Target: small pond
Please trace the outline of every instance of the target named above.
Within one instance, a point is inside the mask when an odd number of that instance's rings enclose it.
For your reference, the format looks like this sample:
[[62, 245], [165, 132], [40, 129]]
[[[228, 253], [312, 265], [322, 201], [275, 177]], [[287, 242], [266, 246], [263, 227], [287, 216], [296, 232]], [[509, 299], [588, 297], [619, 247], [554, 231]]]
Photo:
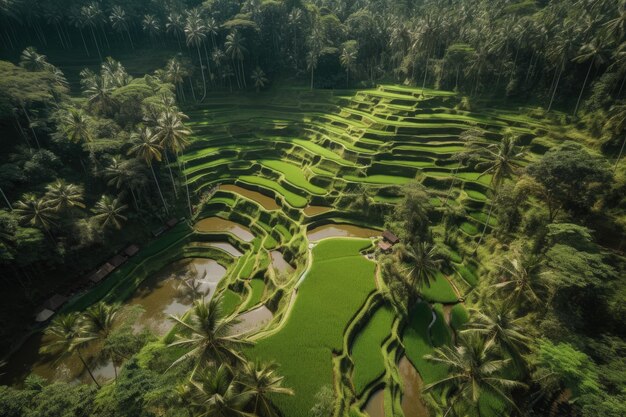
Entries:
[[195, 228], [200, 232], [229, 232], [245, 242], [249, 242], [253, 240], [254, 236], [249, 229], [235, 222], [217, 217], [211, 217], [200, 220], [196, 223]]

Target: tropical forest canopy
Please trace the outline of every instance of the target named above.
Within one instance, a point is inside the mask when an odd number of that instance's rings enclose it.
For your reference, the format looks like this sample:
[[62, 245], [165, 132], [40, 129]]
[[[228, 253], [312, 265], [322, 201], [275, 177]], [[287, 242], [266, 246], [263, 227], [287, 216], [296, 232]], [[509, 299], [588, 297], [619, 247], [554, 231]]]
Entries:
[[626, 2], [622, 0], [353, 0], [244, 0], [172, 1], [0, 0], [0, 275], [3, 286], [0, 325], [0, 416], [372, 416], [626, 416], [625, 261], [626, 189]]

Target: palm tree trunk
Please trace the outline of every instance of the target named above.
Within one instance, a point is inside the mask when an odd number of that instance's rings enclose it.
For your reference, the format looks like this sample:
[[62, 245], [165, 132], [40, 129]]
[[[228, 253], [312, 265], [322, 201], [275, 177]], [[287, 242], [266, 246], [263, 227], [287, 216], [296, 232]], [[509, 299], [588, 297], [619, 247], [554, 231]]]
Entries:
[[81, 28], [78, 29], [83, 43], [84, 47], [88, 57], [90, 57], [89, 49], [88, 49], [83, 33]]
[[241, 69], [242, 77], [244, 88], [247, 88], [247, 84], [245, 76], [245, 70], [243, 64], [243, 59], [240, 60], [240, 65]]
[[[474, 251], [475, 254], [481, 244], [485, 234], [488, 226], [489, 226], [489, 222], [491, 217], [494, 204], [493, 201], [490, 204], [490, 208], [487, 219], [480, 237], [476, 247]], [[494, 194], [494, 198], [495, 200], [495, 196]]]
[[88, 366], [79, 350], [77, 350], [77, 352], [78, 356], [84, 367], [86, 369], [93, 381], [99, 389], [100, 388], [101, 388], [100, 384], [98, 383], [89, 367]]
[[556, 92], [557, 91], [560, 80], [562, 73], [563, 66], [561, 66], [559, 72], [554, 89], [552, 93], [551, 97], [547, 111], [549, 112], [551, 109]]
[[137, 199], [134, 191], [132, 187], [129, 187], [130, 193], [131, 191], [131, 196], [132, 196], [135, 208], [138, 212], [139, 208], [139, 207]]
[[[212, 71], [211, 69], [209, 55], [206, 47], [206, 43], [203, 42], [203, 45], [207, 62], [208, 75], [210, 76], [212, 75]], [[211, 78], [209, 78], [209, 83], [212, 87], [213, 85], [213, 83]]]
[[310, 88], [311, 92], [313, 90], [314, 78], [314, 70], [315, 69], [311, 68], [311, 81]]
[[131, 48], [134, 50], [135, 49], [134, 46], [131, 35], [128, 28], [126, 28], [126, 30], [131, 46]]
[[626, 144], [626, 135], [623, 140], [621, 148], [616, 161], [613, 169], [613, 173], [615, 173], [622, 155]]
[[[186, 172], [186, 165], [184, 159], [182, 161], [182, 168], [181, 170], [183, 174], [184, 178], [188, 205], [190, 216], [190, 221], [193, 217], [193, 212], [190, 197], [188, 180]], [[181, 149], [181, 156], [184, 156], [184, 153]], [[180, 160], [183, 158], [177, 158]]]
[[93, 40], [97, 49], [98, 55], [101, 61], [102, 61], [102, 57], [95, 33], [93, 26], [90, 26], [91, 31]]
[[0, 194], [1, 194], [9, 209], [9, 211], [12, 211], [13, 209], [11, 204], [3, 191], [1, 187], [0, 188]]
[[202, 68], [202, 60], [200, 51], [199, 44], [196, 44], [197, 48], [197, 51], [200, 62], [200, 70], [202, 75], [203, 83], [203, 95], [200, 101], [201, 102], [205, 99], [206, 95], [206, 81], [203, 69]]
[[588, 70], [582, 87], [579, 95], [575, 109], [573, 115], [576, 116], [582, 96], [583, 96], [584, 90], [594, 62], [595, 60], [595, 56], [594, 56], [591, 61]]
[[116, 382], [118, 376], [117, 367], [115, 363], [113, 353], [110, 354], [110, 358], [114, 371], [114, 378]]
[[158, 191], [160, 197], [164, 207], [167, 214], [169, 214], [169, 211], [163, 195], [159, 184], [156, 175], [154, 168], [152, 163], [149, 163], [150, 168], [153, 175], [153, 178], [157, 187]]
[[172, 170], [170, 164], [169, 158], [167, 154], [167, 150], [163, 150], [165, 151], [163, 152], [165, 156], [167, 166], [169, 171], [170, 177], [175, 193], [175, 197], [178, 198], [177, 192], [177, 188], [174, 180]]

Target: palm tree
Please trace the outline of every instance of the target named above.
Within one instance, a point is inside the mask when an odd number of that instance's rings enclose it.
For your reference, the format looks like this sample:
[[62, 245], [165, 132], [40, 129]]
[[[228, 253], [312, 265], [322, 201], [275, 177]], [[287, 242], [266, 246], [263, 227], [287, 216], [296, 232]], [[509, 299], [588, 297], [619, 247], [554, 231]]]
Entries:
[[[463, 144], [466, 149], [470, 144], [475, 144], [483, 140], [485, 133], [484, 131], [476, 128], [472, 128], [464, 131], [459, 135], [459, 139]], [[458, 162], [458, 164], [455, 168], [452, 173], [452, 180], [449, 188], [444, 202], [444, 206], [446, 206], [451, 195], [453, 187], [455, 183], [457, 173], [460, 166], [464, 164], [471, 156], [471, 152], [466, 150], [457, 154], [455, 158]]]
[[248, 390], [254, 396], [254, 402], [253, 415], [263, 417], [279, 417], [279, 414], [269, 398], [269, 396], [282, 395], [294, 395], [292, 390], [282, 386], [284, 377], [279, 375], [277, 366], [274, 364], [264, 364], [257, 361], [249, 362], [244, 363], [242, 380], [240, 382], [242, 386]]
[[116, 88], [122, 87], [128, 85], [132, 80], [132, 76], [129, 75], [123, 65], [118, 61], [108, 56], [101, 65], [101, 77], [106, 80], [108, 84]]
[[176, 57], [174, 57], [168, 61], [165, 71], [166, 80], [174, 85], [177, 93], [184, 103], [186, 100], [183, 85], [184, 79], [189, 76], [189, 75], [186, 69]]
[[10, 212], [11, 210], [12, 212], [13, 208], [5, 193], [4, 192], [0, 186], [0, 196], [1, 194], [3, 198], [9, 209]]
[[574, 29], [567, 21], [562, 31], [559, 31], [554, 40], [547, 51], [547, 56], [554, 64], [556, 66], [557, 76], [551, 96], [547, 111], [551, 110], [553, 103], [566, 63], [570, 60], [573, 53], [575, 44]]
[[158, 192], [164, 207], [167, 214], [169, 214], [169, 211], [161, 190], [154, 168], [153, 163], [154, 160], [161, 161], [162, 155], [162, 147], [159, 143], [160, 141], [158, 137], [154, 135], [149, 127], [143, 127], [131, 134], [131, 139], [132, 145], [128, 152], [128, 155], [133, 155], [147, 164], [151, 170]]
[[76, 28], [79, 32], [85, 50], [88, 57], [90, 57], [90, 53], [83, 33], [83, 29], [85, 26], [85, 20], [81, 10], [75, 10], [77, 11], [70, 12], [69, 16], [70, 24]]
[[[163, 147], [172, 183], [173, 185], [174, 181], [167, 153], [168, 149], [176, 155], [182, 154], [189, 142], [187, 138], [192, 132], [184, 126], [183, 119], [188, 117], [181, 112], [168, 109], [162, 112], [158, 118], [155, 128], [155, 136], [159, 138], [161, 146]], [[181, 169], [185, 177], [185, 183], [187, 194], [187, 199], [190, 212], [190, 216], [192, 216], [192, 212], [187, 180], [185, 170]], [[177, 187], [174, 186], [175, 193]]]
[[523, 157], [525, 153], [517, 144], [518, 138], [510, 132], [506, 132], [500, 142], [486, 146], [482, 143], [472, 143], [470, 149], [476, 152], [476, 154], [484, 159], [476, 165], [476, 169], [484, 171], [479, 175], [478, 179], [485, 175], [492, 174], [491, 183], [494, 192], [486, 222], [475, 250], [480, 246], [490, 221], [493, 208], [493, 201], [505, 179], [510, 178], [515, 174], [520, 167], [519, 162]]
[[43, 71], [47, 68], [48, 64], [46, 56], [38, 53], [35, 47], [30, 46], [23, 50], [20, 59], [19, 65], [29, 71]]
[[64, 133], [69, 140], [76, 143], [82, 143], [91, 142], [93, 139], [92, 127], [91, 120], [83, 110], [71, 107], [62, 113], [60, 126], [60, 130]]
[[145, 14], [142, 23], [142, 27], [144, 31], [148, 33], [153, 43], [160, 33], [160, 24], [158, 20], [155, 16], [150, 14]]
[[202, 57], [200, 51], [200, 46], [204, 41], [206, 39], [205, 28], [200, 18], [190, 13], [187, 17], [184, 30], [186, 37], [186, 42], [188, 46], [195, 45], [197, 50], [203, 82], [203, 95], [200, 101], [204, 100], [206, 96], [206, 80], [202, 66]]
[[516, 317], [510, 304], [504, 302], [500, 303], [490, 303], [478, 309], [471, 309], [471, 320], [465, 324], [464, 329], [460, 333], [474, 333], [486, 339], [488, 344], [493, 344], [503, 352], [511, 356], [516, 363], [521, 367], [524, 365], [522, 355], [528, 352], [531, 339], [527, 334], [527, 330], [521, 325], [522, 318]]
[[[238, 85], [246, 87], [245, 73], [243, 63], [247, 50], [243, 44], [245, 39], [235, 28], [227, 35], [225, 43], [226, 49], [226, 54], [230, 56], [233, 65], [237, 70], [235, 71], [238, 79]], [[239, 66], [234, 65], [236, 60], [239, 62]], [[239, 70], [242, 73], [239, 75]]]
[[174, 12], [170, 12], [167, 17], [166, 28], [166, 32], [169, 34], [173, 34], [177, 41], [180, 50], [181, 48], [180, 39], [181, 35], [184, 35], [184, 21], [182, 15]]
[[314, 80], [314, 72], [317, 67], [319, 60], [320, 55], [320, 51], [316, 48], [311, 48], [308, 52], [306, 57], [307, 67], [311, 74], [311, 82], [310, 87], [311, 91], [313, 90]]
[[94, 219], [100, 223], [103, 228], [113, 225], [118, 230], [122, 227], [122, 222], [128, 220], [122, 213], [129, 207], [125, 204], [122, 204], [119, 198], [114, 198], [110, 196], [103, 195], [91, 211], [95, 214]]
[[251, 78], [254, 82], [254, 84], [257, 93], [264, 87], [268, 81], [263, 70], [259, 67], [257, 67], [252, 71]]
[[113, 102], [112, 95], [114, 88], [108, 77], [105, 77], [95, 74], [89, 69], [85, 69], [80, 72], [81, 82], [83, 93], [88, 99], [89, 104], [99, 106], [105, 111], [110, 108]]
[[246, 417], [251, 415], [243, 411], [250, 402], [253, 396], [250, 392], [242, 388], [227, 365], [222, 364], [218, 367], [214, 367], [208, 368], [200, 372], [190, 380], [190, 389], [186, 396], [190, 397], [191, 407], [194, 411], [194, 415], [201, 417]]
[[442, 259], [438, 259], [438, 249], [435, 245], [423, 241], [407, 245], [401, 244], [396, 246], [394, 249], [396, 259], [401, 262], [404, 267], [403, 271], [405, 274], [410, 289], [414, 290], [414, 294], [418, 294], [423, 287], [430, 287], [435, 280], [441, 268]]
[[20, 201], [17, 202], [14, 207], [15, 212], [19, 215], [22, 222], [42, 229], [46, 232], [52, 241], [56, 243], [50, 229], [55, 225], [56, 218], [54, 210], [45, 199], [39, 198], [33, 194], [25, 194]]
[[605, 29], [608, 35], [618, 41], [623, 38], [626, 33], [626, 1], [622, 0], [618, 7], [618, 15], [614, 18], [605, 23]]
[[223, 311], [221, 295], [216, 295], [208, 302], [198, 299], [191, 310], [191, 315], [189, 319], [185, 319], [173, 316], [171, 317], [180, 330], [177, 340], [170, 344], [171, 347], [181, 347], [191, 349], [174, 362], [171, 367], [188, 360], [194, 360], [195, 366], [192, 375], [201, 367], [211, 362], [215, 363], [238, 364], [246, 361], [239, 352], [239, 348], [253, 343], [232, 334], [232, 328], [238, 322], [235, 318], [227, 316]]
[[459, 339], [460, 345], [455, 347], [445, 346], [435, 349], [434, 354], [424, 356], [429, 360], [447, 366], [448, 372], [446, 376], [424, 387], [425, 393], [436, 388], [449, 389], [453, 396], [449, 405], [448, 412], [456, 406], [473, 409], [480, 415], [479, 401], [483, 393], [487, 392], [517, 408], [509, 394], [512, 389], [526, 387], [523, 383], [506, 378], [504, 371], [510, 360], [498, 359], [494, 354], [494, 345], [487, 343], [482, 338], [475, 335], [463, 335]]
[[68, 183], [58, 178], [56, 181], [46, 186], [46, 191], [45, 198], [48, 205], [56, 212], [60, 212], [73, 207], [85, 208], [83, 201], [84, 192], [83, 187], [75, 184]]
[[[605, 122], [604, 129], [616, 135], [620, 135], [626, 132], [626, 104], [614, 104], [609, 110], [607, 118]], [[626, 146], [626, 134], [624, 137], [613, 168], [613, 173], [615, 173], [620, 161]]]
[[342, 52], [340, 56], [340, 61], [341, 65], [345, 68], [346, 72], [346, 85], [349, 89], [349, 75], [350, 71], [354, 69], [357, 56], [357, 52], [353, 49], [343, 48]]
[[517, 306], [522, 300], [533, 305], [541, 303], [542, 299], [545, 295], [545, 285], [540, 278], [539, 270], [541, 266], [541, 262], [533, 255], [516, 252], [503, 259], [497, 266], [496, 273], [497, 281], [492, 286], [493, 289], [507, 291], [507, 300]]
[[[117, 316], [119, 309], [119, 305], [108, 305], [102, 302], [100, 302], [93, 305], [84, 312], [82, 324], [81, 333], [93, 341], [99, 340], [103, 344], [104, 344], [112, 332]], [[114, 352], [110, 350], [109, 355], [114, 369], [115, 379], [117, 379], [117, 369], [115, 361]]]
[[136, 209], [138, 209], [138, 201], [136, 192], [145, 186], [148, 180], [144, 165], [139, 161], [135, 159], [123, 160], [119, 157], [113, 157], [108, 165], [104, 169], [104, 177], [108, 180], [107, 185], [114, 186], [119, 190], [127, 188], [130, 192]]
[[93, 41], [97, 49], [98, 55], [100, 60], [102, 60], [102, 56], [98, 42], [95, 33], [94, 29], [99, 22], [100, 16], [100, 12], [99, 7], [96, 2], [91, 4], [81, 7], [80, 12], [82, 18], [83, 24], [89, 26], [92, 35]]
[[595, 40], [582, 46], [579, 52], [579, 55], [574, 58], [574, 61], [578, 63], [583, 63], [589, 61], [589, 65], [576, 105], [573, 115], [576, 116], [589, 76], [594, 65], [598, 66], [603, 65], [606, 59], [604, 55], [605, 51], [600, 43], [600, 40]]
[[93, 339], [90, 337], [85, 337], [82, 333], [79, 313], [75, 312], [65, 315], [57, 316], [46, 329], [46, 334], [52, 337], [51, 341], [46, 344], [42, 350], [46, 353], [50, 352], [57, 355], [59, 360], [65, 357], [68, 357], [76, 353], [84, 367], [87, 371], [94, 382], [99, 388], [100, 386], [87, 364], [80, 350]]
[[123, 33], [126, 32], [130, 42], [132, 50], [134, 46], [131, 35], [129, 31], [128, 18], [124, 9], [118, 5], [113, 6], [110, 14], [109, 19], [114, 30], [118, 31], [122, 36], [123, 40]]

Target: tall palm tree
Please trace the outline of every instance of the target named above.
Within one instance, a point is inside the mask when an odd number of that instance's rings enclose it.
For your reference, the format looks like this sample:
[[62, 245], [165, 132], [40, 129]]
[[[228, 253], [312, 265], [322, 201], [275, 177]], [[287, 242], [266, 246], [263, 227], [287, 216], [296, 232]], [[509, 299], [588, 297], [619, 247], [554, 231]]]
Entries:
[[80, 72], [82, 90], [84, 95], [88, 98], [89, 104], [98, 106], [105, 111], [109, 109], [113, 103], [112, 95], [114, 88], [109, 77], [105, 77], [95, 74], [90, 69], [85, 69]]
[[[119, 305], [109, 305], [103, 302], [99, 302], [88, 308], [83, 314], [83, 318], [81, 332], [92, 341], [100, 341], [103, 345], [109, 337], [114, 327], [119, 309]], [[117, 379], [117, 368], [115, 360], [114, 352], [110, 350], [109, 355], [114, 369], [115, 379]]]
[[517, 145], [518, 137], [510, 132], [506, 132], [500, 142], [486, 146], [481, 143], [474, 143], [469, 147], [483, 160], [476, 165], [477, 169], [482, 171], [478, 178], [490, 174], [494, 197], [491, 202], [486, 222], [475, 250], [480, 246], [490, 221], [493, 208], [493, 201], [498, 193], [501, 185], [506, 179], [510, 178], [517, 172], [520, 167], [520, 161], [526, 153]]
[[516, 305], [523, 301], [532, 305], [536, 305], [542, 302], [542, 298], [547, 297], [545, 284], [540, 275], [539, 270], [541, 266], [541, 262], [534, 255], [516, 252], [514, 252], [499, 263], [496, 269], [496, 281], [491, 287], [497, 290], [506, 291], [507, 302], [510, 302]]
[[132, 145], [128, 151], [128, 155], [133, 155], [147, 164], [151, 170], [158, 192], [164, 207], [167, 214], [169, 214], [169, 211], [161, 190], [154, 168], [153, 161], [161, 161], [162, 155], [162, 147], [159, 138], [153, 134], [152, 130], [148, 127], [143, 127], [131, 134], [131, 141]]
[[498, 303], [490, 303], [478, 309], [471, 309], [471, 320], [465, 324], [461, 334], [468, 333], [474, 333], [486, 339], [488, 344], [493, 344], [503, 352], [511, 356], [515, 363], [521, 367], [524, 365], [522, 355], [528, 352], [531, 339], [527, 334], [527, 330], [520, 324], [522, 318], [516, 316], [511, 305], [504, 302]]
[[433, 244], [422, 241], [416, 243], [407, 245], [401, 244], [396, 246], [395, 253], [396, 259], [402, 263], [409, 287], [413, 290], [417, 295], [423, 287], [430, 287], [435, 280], [441, 268], [442, 260], [439, 259], [438, 248]]
[[55, 226], [56, 218], [55, 212], [45, 199], [39, 198], [33, 194], [25, 194], [14, 206], [14, 210], [20, 217], [21, 221], [35, 227], [43, 229], [48, 235], [53, 242], [56, 242], [51, 232], [51, 227]]
[[292, 390], [282, 386], [284, 377], [279, 375], [277, 366], [274, 364], [266, 364], [256, 361], [249, 361], [244, 364], [242, 377], [240, 382], [253, 396], [254, 405], [253, 410], [253, 415], [263, 417], [279, 417], [279, 414], [270, 400], [269, 396], [282, 395], [294, 395]]
[[320, 50], [316, 48], [313, 48], [308, 51], [306, 58], [307, 65], [307, 69], [310, 71], [311, 77], [310, 89], [312, 92], [314, 84], [314, 72], [317, 67], [319, 61], [320, 55]]
[[[247, 50], [243, 44], [245, 42], [245, 38], [240, 34], [238, 30], [234, 29], [227, 35], [225, 43], [226, 53], [230, 57], [234, 67], [236, 68], [236, 74], [238, 78], [238, 83], [245, 88], [246, 84], [245, 73], [243, 63]], [[235, 61], [238, 61], [239, 65], [235, 65]]]
[[96, 37], [94, 28], [99, 24], [100, 14], [99, 6], [95, 3], [91, 3], [81, 7], [80, 12], [84, 25], [89, 26], [92, 36], [92, 38], [97, 50], [99, 58], [102, 62], [102, 56], [100, 48], [98, 41]]
[[46, 329], [46, 334], [53, 338], [41, 349], [46, 353], [52, 353], [58, 356], [58, 360], [71, 356], [76, 354], [96, 385], [100, 387], [84, 358], [81, 351], [92, 339], [82, 334], [81, 328], [82, 322], [78, 312], [57, 316]]
[[10, 212], [11, 210], [12, 212], [13, 208], [5, 193], [4, 192], [0, 186], [0, 194], [3, 198], [6, 204], [9, 209]]
[[125, 189], [129, 191], [131, 195], [136, 209], [138, 209], [138, 203], [137, 192], [146, 186], [148, 179], [144, 164], [135, 159], [123, 160], [119, 157], [113, 157], [108, 165], [104, 169], [103, 174], [108, 181], [107, 185], [116, 187], [116, 189], [121, 190]]
[[[163, 148], [173, 185], [174, 182], [170, 164], [167, 155], [168, 150], [172, 152], [176, 155], [183, 154], [186, 147], [189, 143], [188, 138], [191, 132], [183, 123], [183, 119], [188, 118], [184, 114], [173, 109], [167, 109], [161, 113], [157, 120], [155, 128], [155, 135], [160, 139], [160, 143]], [[190, 216], [192, 216], [192, 211], [188, 186], [187, 179], [184, 168], [184, 161], [181, 170], [185, 177], [185, 183], [187, 196], [187, 200], [190, 212]], [[174, 185], [175, 193], [176, 189]]]
[[85, 205], [83, 201], [84, 192], [83, 187], [75, 184], [68, 183], [61, 179], [57, 179], [56, 181], [47, 185], [46, 190], [45, 198], [49, 206], [57, 212], [60, 212], [74, 207], [85, 208]]
[[122, 87], [128, 85], [132, 80], [132, 76], [129, 75], [123, 65], [118, 61], [108, 56], [101, 65], [101, 77], [107, 81], [107, 83], [116, 88]]
[[160, 23], [155, 15], [149, 14], [145, 14], [142, 23], [142, 27], [145, 32], [149, 35], [152, 42], [159, 36], [161, 28]]
[[448, 372], [446, 376], [424, 387], [424, 391], [428, 392], [436, 388], [449, 389], [453, 396], [449, 406], [448, 412], [456, 406], [475, 410], [480, 417], [479, 401], [482, 395], [487, 392], [517, 408], [510, 396], [509, 392], [513, 389], [526, 387], [523, 383], [506, 378], [504, 371], [510, 360], [498, 359], [494, 354], [494, 345], [487, 343], [480, 337], [476, 335], [464, 335], [459, 338], [460, 345], [455, 347], [445, 346], [436, 349], [432, 355], [426, 355], [427, 360], [447, 366]]
[[29, 71], [43, 71], [47, 68], [48, 64], [46, 56], [38, 53], [35, 47], [30, 46], [23, 50], [22, 54], [20, 56], [20, 60], [19, 65]]
[[60, 127], [60, 129], [70, 141], [77, 143], [87, 143], [93, 141], [92, 125], [91, 120], [87, 114], [81, 109], [71, 107], [62, 113]]
[[254, 84], [257, 93], [264, 87], [268, 81], [263, 70], [259, 67], [257, 67], [252, 71], [251, 78], [254, 82]]
[[186, 44], [189, 46], [196, 46], [203, 83], [203, 95], [200, 101], [204, 100], [206, 96], [206, 80], [203, 68], [202, 67], [202, 58], [200, 50], [200, 46], [206, 38], [206, 30], [200, 17], [190, 13], [187, 17], [184, 29], [186, 37]]
[[183, 16], [179, 14], [174, 12], [170, 12], [167, 17], [166, 26], [165, 24], [167, 34], [173, 34], [177, 41], [180, 50], [181, 48], [180, 39], [181, 35], [184, 35], [184, 21]]
[[605, 54], [604, 56], [605, 50], [600, 42], [602, 41], [598, 39], [584, 45], [580, 49], [579, 54], [573, 60], [578, 63], [583, 63], [589, 61], [589, 65], [576, 105], [573, 115], [576, 116], [589, 76], [594, 65], [599, 66], [605, 63], [606, 59]]
[[124, 9], [119, 5], [114, 5], [111, 10], [111, 15], [110, 13], [109, 19], [114, 30], [118, 31], [121, 35], [123, 40], [123, 33], [125, 32], [127, 35], [132, 49], [134, 49], [133, 41], [129, 29], [128, 18]]
[[238, 321], [234, 318], [226, 315], [223, 310], [221, 295], [216, 295], [210, 301], [198, 300], [194, 303], [189, 319], [183, 319], [175, 316], [171, 317], [180, 330], [176, 340], [168, 346], [186, 348], [191, 349], [170, 366], [175, 366], [187, 360], [194, 360], [195, 366], [192, 375], [201, 367], [211, 362], [215, 363], [240, 364], [246, 361], [239, 351], [241, 347], [252, 343], [236, 335], [232, 335], [232, 328]]
[[128, 220], [123, 214], [128, 207], [127, 205], [122, 203], [119, 198], [114, 198], [110, 196], [103, 195], [91, 211], [95, 214], [94, 219], [100, 223], [103, 228], [107, 228], [110, 224], [119, 230], [121, 228], [122, 222]]
[[349, 89], [349, 77], [350, 71], [352, 71], [355, 67], [356, 60], [357, 56], [357, 52], [353, 49], [349, 48], [343, 48], [340, 57], [340, 62], [346, 71], [346, 85]]
[[194, 415], [200, 417], [246, 417], [251, 416], [249, 413], [243, 412], [253, 397], [252, 393], [242, 388], [236, 379], [232, 371], [224, 363], [217, 367], [206, 368], [193, 377], [190, 382], [190, 390], [186, 395], [190, 400], [192, 410], [194, 410]]

